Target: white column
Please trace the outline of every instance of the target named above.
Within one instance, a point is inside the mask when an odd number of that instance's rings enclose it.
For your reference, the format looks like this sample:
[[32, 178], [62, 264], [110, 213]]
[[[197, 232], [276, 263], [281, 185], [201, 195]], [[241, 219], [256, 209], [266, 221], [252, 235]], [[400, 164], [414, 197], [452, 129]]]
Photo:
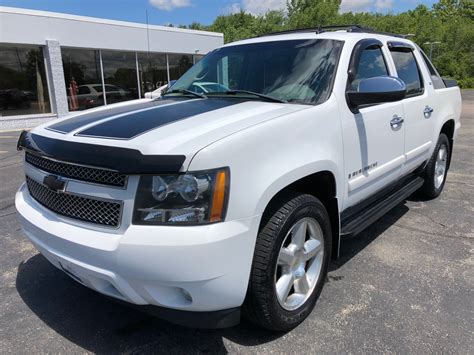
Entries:
[[67, 93], [62, 60], [60, 43], [55, 40], [46, 40], [46, 45], [44, 53], [47, 65], [46, 67], [49, 79], [48, 82], [49, 86], [49, 90], [51, 97], [52, 111], [60, 117], [69, 114]]

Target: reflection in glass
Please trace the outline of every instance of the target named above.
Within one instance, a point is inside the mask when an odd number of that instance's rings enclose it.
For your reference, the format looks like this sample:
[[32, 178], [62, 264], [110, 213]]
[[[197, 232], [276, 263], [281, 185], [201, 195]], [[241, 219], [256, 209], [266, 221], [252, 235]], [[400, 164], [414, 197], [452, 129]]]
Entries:
[[101, 77], [99, 52], [95, 50], [77, 49], [67, 48], [61, 48], [66, 88], [68, 99], [69, 111], [81, 110], [104, 105], [104, 101], [102, 93], [102, 82]]
[[151, 92], [162, 87], [168, 83], [167, 69], [166, 60], [166, 54], [154, 53], [138, 53], [138, 59], [139, 71], [141, 94], [142, 98], [145, 97], [145, 92]]
[[50, 113], [51, 112], [42, 48], [38, 46], [32, 46], [5, 44], [0, 44], [0, 116], [22, 115]]
[[357, 73], [355, 78], [351, 84], [353, 90], [358, 90], [359, 83], [362, 79], [366, 79], [374, 77], [383, 76], [389, 75], [382, 51], [379, 46], [372, 48], [368, 48], [363, 51], [358, 64]]
[[204, 93], [209, 96], [244, 97], [251, 99], [262, 99], [257, 96], [246, 93], [234, 93], [228, 96], [228, 91], [241, 90], [250, 91], [293, 103], [316, 104], [323, 102], [329, 97], [331, 90], [337, 62], [342, 48], [342, 42], [330, 40], [289, 40], [285, 41], [256, 43], [220, 48], [207, 55], [173, 85], [173, 90], [189, 90], [199, 93]]
[[194, 64], [198, 63], [199, 61], [203, 59], [204, 55], [201, 55], [198, 54], [194, 55]]
[[135, 99], [138, 99], [138, 91], [136, 65], [136, 52], [131, 52], [111, 51], [105, 50], [101, 51], [106, 93], [106, 103], [108, 104]]
[[168, 54], [169, 69], [170, 75], [170, 80], [176, 80], [180, 78], [185, 72], [193, 66], [193, 56], [184, 54]]
[[423, 91], [422, 83], [418, 67], [412, 51], [398, 52], [400, 51], [390, 51], [393, 58], [397, 72], [399, 78], [405, 82], [407, 89], [407, 95], [415, 94], [420, 93]]

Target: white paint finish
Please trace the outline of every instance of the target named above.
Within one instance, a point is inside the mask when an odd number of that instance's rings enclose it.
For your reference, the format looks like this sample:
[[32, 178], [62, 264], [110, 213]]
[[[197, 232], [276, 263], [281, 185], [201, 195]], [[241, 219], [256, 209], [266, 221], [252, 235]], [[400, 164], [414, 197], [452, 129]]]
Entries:
[[[44, 45], [46, 40], [50, 39], [59, 41], [62, 46], [103, 49], [135, 51], [148, 52], [147, 29], [146, 24], [140, 24], [47, 12], [6, 7], [0, 7], [0, 43], [16, 43]], [[161, 26], [149, 26], [150, 52], [162, 52], [194, 54], [197, 49], [200, 54], [204, 54], [223, 44], [223, 35], [218, 33], [172, 28]]]
[[[199, 151], [193, 159], [188, 169], [196, 171], [211, 168], [229, 166], [231, 174], [231, 191], [227, 216], [230, 220], [243, 218], [262, 213], [272, 197], [282, 189], [300, 178], [321, 171], [330, 171], [338, 182], [337, 191], [343, 191], [343, 180], [342, 172], [343, 160], [342, 139], [337, 111], [337, 101], [332, 97], [325, 103], [316, 107], [306, 106], [300, 111], [282, 113], [273, 119], [262, 121], [245, 129], [236, 130], [233, 134], [228, 135]], [[267, 104], [269, 105], [286, 106], [278, 104]]]
[[390, 176], [392, 180], [399, 174], [400, 168], [405, 161], [404, 155], [402, 155], [378, 167], [368, 171], [362, 175], [355, 178], [349, 180], [348, 185], [349, 196], [357, 190], [372, 182], [377, 179], [382, 178], [385, 176]]
[[[404, 147], [405, 131], [403, 123], [399, 129], [393, 129], [390, 123], [394, 116], [404, 117], [403, 105], [399, 102], [394, 103], [388, 103], [361, 109], [360, 113], [354, 114], [347, 109], [343, 110], [342, 125], [342, 130], [344, 145], [344, 166], [345, 178], [348, 182], [347, 195], [345, 199], [344, 208], [354, 205], [375, 192], [371, 182], [378, 178], [383, 178], [386, 185], [399, 177], [404, 159]], [[364, 168], [376, 164], [376, 167], [364, 171]]]
[[[405, 124], [398, 131], [391, 128], [390, 121], [395, 114], [414, 123], [410, 107], [405, 111], [403, 102], [383, 104], [362, 109], [356, 115], [348, 109], [345, 96], [349, 59], [355, 42], [369, 36], [385, 42], [390, 37], [371, 34], [336, 32], [317, 35], [312, 33], [265, 37], [240, 43], [303, 38], [331, 38], [345, 41], [332, 95], [328, 101], [318, 106], [290, 105], [251, 101], [213, 111], [164, 126], [129, 141], [80, 137], [72, 133], [64, 135], [46, 130], [44, 126], [35, 129], [34, 133], [62, 140], [138, 149], [144, 154], [186, 154], [183, 170], [201, 170], [228, 166], [231, 174], [230, 194], [226, 222], [196, 227], [130, 226], [131, 210], [126, 211], [123, 223], [127, 228], [116, 233], [106, 231], [99, 227], [85, 227], [84, 223], [67, 221], [43, 209], [30, 198], [24, 187], [17, 193], [16, 204], [23, 228], [36, 245], [47, 253], [53, 262], [61, 258], [68, 259], [78, 273], [84, 267], [95, 270], [94, 277], [111, 276], [115, 286], [129, 302], [157, 304], [173, 308], [204, 311], [240, 306], [244, 300], [257, 233], [262, 213], [276, 193], [298, 179], [320, 171], [330, 172], [335, 177], [340, 211], [378, 191], [400, 177], [401, 170], [413, 168], [417, 157], [431, 154], [443, 123], [453, 118], [459, 130], [460, 94], [458, 87], [427, 92], [428, 96], [433, 95], [433, 107], [438, 114], [430, 121], [431, 138], [408, 149], [405, 144]], [[138, 100], [90, 110], [97, 113], [109, 112], [111, 116], [153, 106], [153, 100]], [[191, 305], [160, 298], [160, 294], [172, 295], [178, 287], [186, 289], [194, 298]], [[107, 193], [115, 197], [113, 190], [105, 191], [78, 183], [69, 187], [87, 194]], [[348, 174], [376, 162], [377, 166], [364, 175], [348, 180]], [[134, 188], [130, 185], [126, 193], [128, 203], [133, 202]], [[395, 73], [394, 66], [384, 49], [391, 74]], [[101, 292], [106, 292], [91, 281], [89, 286]], [[421, 128], [413, 124], [414, 134]]]
[[[46, 255], [56, 267], [60, 261], [67, 260], [69, 266], [87, 281], [92, 281], [96, 278], [106, 279], [114, 284], [121, 292], [124, 299], [130, 302], [140, 304], [148, 303], [160, 306], [159, 299], [153, 299], [146, 288], [155, 287], [182, 287], [190, 293], [194, 303], [187, 305], [175, 304], [177, 309], [206, 311], [223, 309], [240, 306], [245, 296], [247, 279], [250, 269], [253, 245], [258, 226], [257, 216], [244, 220], [194, 227], [187, 227], [184, 235], [182, 228], [159, 226], [131, 226], [120, 235], [114, 235], [103, 232], [89, 230], [58, 220], [54, 214], [46, 211], [32, 201], [23, 184], [16, 196], [16, 206], [20, 214], [20, 219], [23, 230], [36, 247]], [[99, 287], [94, 287], [93, 282], [86, 282], [87, 286], [103, 292]], [[89, 275], [83, 269], [93, 271]]]
[[[250, 101], [226, 107], [203, 114], [184, 119], [171, 124], [164, 125], [158, 129], [154, 129], [131, 140], [119, 140], [95, 138], [76, 136], [76, 133], [96, 124], [97, 122], [81, 128], [66, 135], [45, 129], [46, 125], [36, 128], [35, 132], [53, 138], [63, 140], [73, 140], [78, 142], [138, 149], [144, 154], [155, 154], [159, 152], [163, 154], [177, 154], [186, 156], [186, 160], [183, 166], [184, 171], [196, 152], [222, 138], [244, 129], [281, 116], [287, 116], [292, 113], [312, 108], [312, 106], [302, 105], [287, 105], [275, 103], [266, 103]], [[104, 122], [128, 114], [134, 110], [139, 111], [153, 109], [149, 106], [154, 101], [147, 99], [132, 101], [134, 106], [124, 113], [120, 113], [120, 109], [128, 108], [126, 104], [111, 105], [95, 109], [98, 114], [102, 112], [110, 112], [112, 116], [98, 122]], [[189, 101], [169, 103], [179, 109], [179, 105]]]
[[431, 141], [430, 141], [415, 148], [410, 151], [407, 151], [405, 154], [406, 160], [407, 162], [412, 160], [421, 156], [425, 156], [428, 151], [430, 150], [432, 143]]

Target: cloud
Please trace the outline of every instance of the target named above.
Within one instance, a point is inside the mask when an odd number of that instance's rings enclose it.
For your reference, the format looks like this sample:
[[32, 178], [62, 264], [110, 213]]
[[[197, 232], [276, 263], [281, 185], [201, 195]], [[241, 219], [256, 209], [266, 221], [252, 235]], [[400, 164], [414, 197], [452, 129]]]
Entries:
[[389, 11], [393, 9], [393, 0], [342, 0], [339, 11], [341, 13], [352, 12], [356, 13], [357, 12], [370, 12], [374, 10], [380, 12], [384, 12]]
[[376, 10], [379, 11], [388, 11], [392, 10], [393, 6], [393, 0], [376, 0], [375, 5]]
[[340, 13], [353, 12], [369, 12], [373, 4], [373, 0], [342, 0], [341, 3], [339, 11]]
[[222, 13], [225, 15], [231, 14], [235, 14], [238, 13], [242, 11], [242, 8], [240, 3], [232, 3], [228, 5], [222, 10]]
[[256, 15], [263, 15], [269, 11], [278, 10], [285, 10], [287, 5], [287, 0], [242, 0], [241, 6], [243, 10], [249, 13]]
[[170, 11], [176, 8], [182, 8], [191, 6], [191, 1], [189, 0], [149, 0], [150, 5], [159, 9], [159, 10]]

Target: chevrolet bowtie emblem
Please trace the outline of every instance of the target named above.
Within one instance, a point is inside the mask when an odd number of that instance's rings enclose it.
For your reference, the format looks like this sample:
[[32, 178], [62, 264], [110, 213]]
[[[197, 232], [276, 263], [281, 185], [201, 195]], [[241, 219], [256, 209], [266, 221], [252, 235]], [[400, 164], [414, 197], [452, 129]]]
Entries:
[[53, 175], [49, 175], [44, 177], [43, 184], [51, 190], [55, 192], [65, 192], [66, 182], [57, 176]]

